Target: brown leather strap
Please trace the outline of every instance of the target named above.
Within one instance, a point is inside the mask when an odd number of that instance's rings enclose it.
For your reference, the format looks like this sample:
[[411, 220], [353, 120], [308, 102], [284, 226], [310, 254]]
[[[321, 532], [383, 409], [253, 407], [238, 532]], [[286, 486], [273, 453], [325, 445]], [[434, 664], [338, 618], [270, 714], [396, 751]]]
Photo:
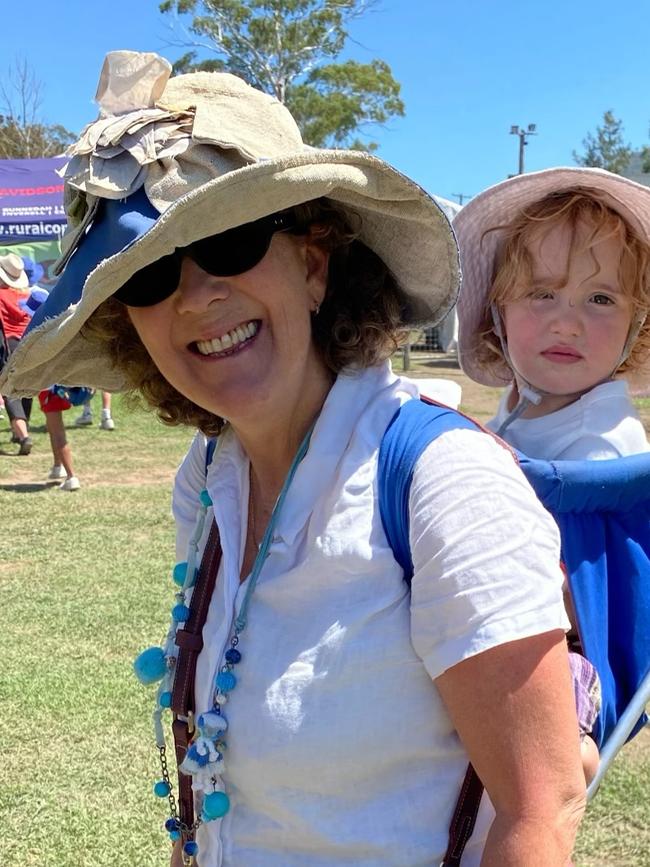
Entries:
[[[176, 630], [176, 641], [179, 651], [176, 663], [171, 705], [175, 717], [172, 727], [177, 765], [179, 769], [192, 739], [194, 724], [194, 689], [197, 659], [203, 645], [202, 632], [216, 580], [222, 553], [217, 525], [213, 521], [203, 555], [189, 606], [190, 614], [183, 629]], [[178, 802], [179, 816], [184, 829], [192, 828], [194, 820], [194, 807], [191, 775], [178, 772]], [[183, 841], [190, 835], [183, 833]]]
[[[191, 775], [185, 774], [178, 771], [178, 810], [183, 829], [191, 828], [194, 820], [194, 804]], [[177, 718], [173, 721], [172, 730], [174, 739], [177, 768], [181, 765], [191, 741], [188, 722]], [[189, 835], [182, 833], [184, 843]]]
[[471, 764], [469, 763], [450, 825], [447, 851], [440, 867], [459, 867], [465, 847], [474, 829], [484, 787]]
[[194, 711], [194, 684], [197, 658], [203, 646], [202, 632], [207, 616], [208, 610], [214, 587], [221, 557], [221, 549], [218, 528], [214, 520], [205, 548], [190, 602], [190, 614], [183, 628], [176, 631], [176, 643], [179, 648], [176, 664], [171, 706], [175, 714], [185, 716]]

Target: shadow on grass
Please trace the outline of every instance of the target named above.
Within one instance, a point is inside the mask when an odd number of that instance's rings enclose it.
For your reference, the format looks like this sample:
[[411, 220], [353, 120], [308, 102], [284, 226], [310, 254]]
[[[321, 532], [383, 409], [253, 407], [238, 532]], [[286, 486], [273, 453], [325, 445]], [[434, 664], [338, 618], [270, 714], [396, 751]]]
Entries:
[[0, 490], [19, 494], [43, 492], [54, 487], [56, 483], [48, 482], [43, 482], [39, 483], [26, 483], [4, 484], [0, 484]]
[[441, 356], [443, 357], [419, 361], [419, 362], [423, 367], [432, 368], [455, 368], [461, 370], [457, 360], [448, 356]]

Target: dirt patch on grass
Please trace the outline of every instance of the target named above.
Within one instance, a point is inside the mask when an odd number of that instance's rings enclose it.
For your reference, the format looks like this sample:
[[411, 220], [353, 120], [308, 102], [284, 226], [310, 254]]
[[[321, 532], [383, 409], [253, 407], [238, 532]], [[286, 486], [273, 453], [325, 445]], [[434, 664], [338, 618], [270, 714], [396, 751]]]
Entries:
[[[483, 387], [474, 382], [462, 372], [458, 364], [455, 354], [420, 355], [412, 353], [409, 370], [404, 372], [407, 376], [414, 378], [440, 378], [452, 380], [461, 386], [461, 410], [482, 423], [493, 417], [496, 411], [501, 393], [500, 389]], [[395, 372], [401, 372], [401, 360], [398, 355], [394, 363]]]
[[[91, 470], [77, 471], [83, 487], [104, 487], [108, 486], [137, 487], [165, 484], [171, 485], [174, 477], [175, 466], [163, 467], [153, 465], [142, 469], [125, 472], [120, 472], [119, 468], [103, 470]], [[26, 464], [15, 469], [11, 468], [9, 474], [0, 478], [0, 489], [7, 491], [13, 490], [17, 493], [29, 492], [34, 493], [45, 493], [56, 492], [59, 486], [58, 482], [48, 482], [46, 478], [50, 465], [46, 469], [39, 472], [39, 468], [33, 464]]]
[[83, 481], [96, 487], [121, 485], [138, 487], [162, 484], [173, 484], [176, 467], [168, 467], [152, 466], [141, 470], [133, 470], [113, 479], [107, 477], [106, 473], [89, 472], [84, 474]]

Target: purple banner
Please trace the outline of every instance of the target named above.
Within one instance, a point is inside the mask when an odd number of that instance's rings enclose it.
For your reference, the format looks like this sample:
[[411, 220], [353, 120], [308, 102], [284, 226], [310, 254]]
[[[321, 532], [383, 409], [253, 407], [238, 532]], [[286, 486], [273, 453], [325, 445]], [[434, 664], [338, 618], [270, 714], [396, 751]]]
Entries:
[[5, 245], [58, 240], [65, 230], [66, 221], [63, 203], [63, 181], [55, 171], [66, 164], [66, 157], [53, 158], [0, 160], [0, 243]]

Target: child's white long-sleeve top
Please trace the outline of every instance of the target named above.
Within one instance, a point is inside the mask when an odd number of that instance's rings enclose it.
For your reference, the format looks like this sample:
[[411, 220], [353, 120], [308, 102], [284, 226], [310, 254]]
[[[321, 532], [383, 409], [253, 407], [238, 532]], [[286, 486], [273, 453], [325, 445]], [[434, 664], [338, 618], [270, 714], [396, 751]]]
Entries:
[[[596, 386], [573, 403], [561, 409], [543, 416], [528, 419], [520, 418], [511, 423], [504, 434], [504, 439], [529, 457], [544, 460], [599, 460], [621, 457], [650, 451], [646, 433], [630, 397], [627, 383], [623, 380], [614, 380]], [[509, 413], [507, 408], [510, 388], [502, 396], [496, 416], [486, 426], [496, 432]]]

